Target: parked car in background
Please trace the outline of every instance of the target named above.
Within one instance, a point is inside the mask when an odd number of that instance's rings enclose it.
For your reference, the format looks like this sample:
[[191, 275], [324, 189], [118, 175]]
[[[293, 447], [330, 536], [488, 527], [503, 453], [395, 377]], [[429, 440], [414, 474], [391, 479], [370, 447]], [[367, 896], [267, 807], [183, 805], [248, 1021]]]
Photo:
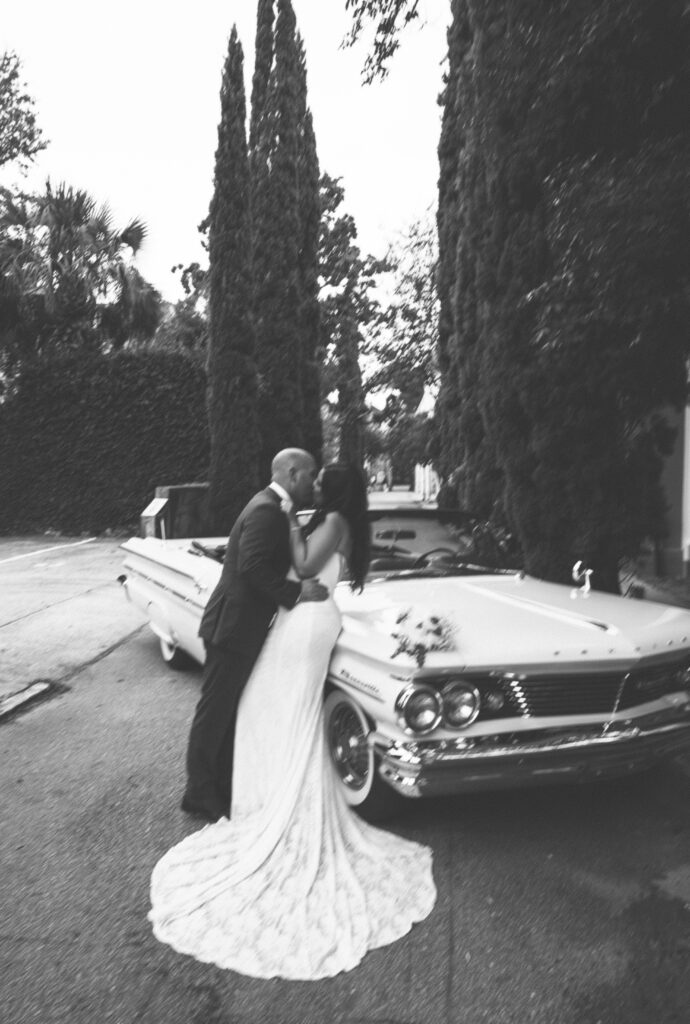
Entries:
[[[371, 496], [372, 563], [364, 592], [354, 595], [345, 581], [334, 592], [343, 623], [324, 684], [325, 726], [331, 760], [349, 803], [373, 820], [400, 810], [407, 798], [617, 776], [642, 770], [664, 758], [690, 749], [690, 611], [601, 593], [590, 588], [589, 574], [580, 567], [581, 586], [562, 586], [528, 576], [517, 565], [511, 542], [465, 511], [377, 503]], [[124, 543], [126, 596], [146, 614], [168, 665], [204, 661], [204, 647], [196, 634], [204, 606], [220, 574], [225, 538], [168, 540], [135, 537]]]

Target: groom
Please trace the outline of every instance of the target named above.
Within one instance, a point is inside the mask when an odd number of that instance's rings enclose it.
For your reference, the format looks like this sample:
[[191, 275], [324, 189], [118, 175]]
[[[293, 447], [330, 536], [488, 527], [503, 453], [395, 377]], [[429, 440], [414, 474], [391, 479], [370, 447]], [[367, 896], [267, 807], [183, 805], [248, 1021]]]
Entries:
[[299, 508], [311, 505], [317, 468], [314, 458], [303, 449], [289, 448], [277, 453], [272, 464], [272, 480], [268, 487], [254, 496], [240, 514], [230, 532], [221, 577], [207, 604], [199, 630], [207, 651], [203, 686], [190, 731], [187, 755], [187, 784], [181, 807], [187, 813], [213, 821], [230, 814], [231, 788], [235, 724], [239, 699], [264, 642], [272, 619], [279, 605], [292, 610], [297, 602], [326, 600], [329, 590], [316, 580], [293, 581], [285, 578], [290, 567], [289, 522], [283, 509], [288, 501]]

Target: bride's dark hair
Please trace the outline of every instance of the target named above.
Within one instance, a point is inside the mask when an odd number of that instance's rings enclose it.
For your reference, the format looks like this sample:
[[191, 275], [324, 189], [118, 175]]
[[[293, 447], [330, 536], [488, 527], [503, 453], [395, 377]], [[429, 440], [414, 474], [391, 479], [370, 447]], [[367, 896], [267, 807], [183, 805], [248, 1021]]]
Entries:
[[347, 520], [351, 533], [352, 547], [348, 560], [351, 590], [362, 590], [370, 562], [370, 528], [367, 515], [368, 502], [365, 478], [359, 469], [354, 466], [334, 463], [324, 467], [321, 479], [321, 504], [304, 530], [307, 537], [326, 517], [329, 512], [337, 511]]

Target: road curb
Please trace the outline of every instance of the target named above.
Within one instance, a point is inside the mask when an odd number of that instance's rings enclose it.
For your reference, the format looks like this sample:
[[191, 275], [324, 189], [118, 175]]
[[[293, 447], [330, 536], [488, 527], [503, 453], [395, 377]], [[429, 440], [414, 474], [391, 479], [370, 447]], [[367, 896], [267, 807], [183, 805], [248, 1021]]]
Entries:
[[70, 680], [86, 669], [102, 660], [112, 653], [143, 630], [148, 624], [144, 623], [121, 638], [91, 658], [70, 669], [60, 677], [54, 680], [37, 680], [18, 691], [0, 699], [0, 722], [39, 698], [48, 696], [65, 685]]
[[0, 719], [10, 714], [39, 696], [44, 694], [51, 689], [52, 685], [49, 681], [39, 681], [31, 684], [23, 689], [0, 700]]

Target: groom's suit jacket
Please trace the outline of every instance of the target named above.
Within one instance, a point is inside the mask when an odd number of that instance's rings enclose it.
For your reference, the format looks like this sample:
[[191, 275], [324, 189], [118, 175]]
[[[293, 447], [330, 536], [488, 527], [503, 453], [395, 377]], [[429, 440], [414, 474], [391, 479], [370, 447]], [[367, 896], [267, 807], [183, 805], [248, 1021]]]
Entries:
[[270, 488], [266, 488], [252, 498], [238, 517], [229, 536], [221, 577], [209, 600], [201, 620], [199, 634], [206, 642], [223, 649], [259, 654], [272, 619], [279, 605], [292, 609], [300, 595], [300, 582], [285, 579], [291, 563], [288, 519], [280, 507], [280, 497]]

